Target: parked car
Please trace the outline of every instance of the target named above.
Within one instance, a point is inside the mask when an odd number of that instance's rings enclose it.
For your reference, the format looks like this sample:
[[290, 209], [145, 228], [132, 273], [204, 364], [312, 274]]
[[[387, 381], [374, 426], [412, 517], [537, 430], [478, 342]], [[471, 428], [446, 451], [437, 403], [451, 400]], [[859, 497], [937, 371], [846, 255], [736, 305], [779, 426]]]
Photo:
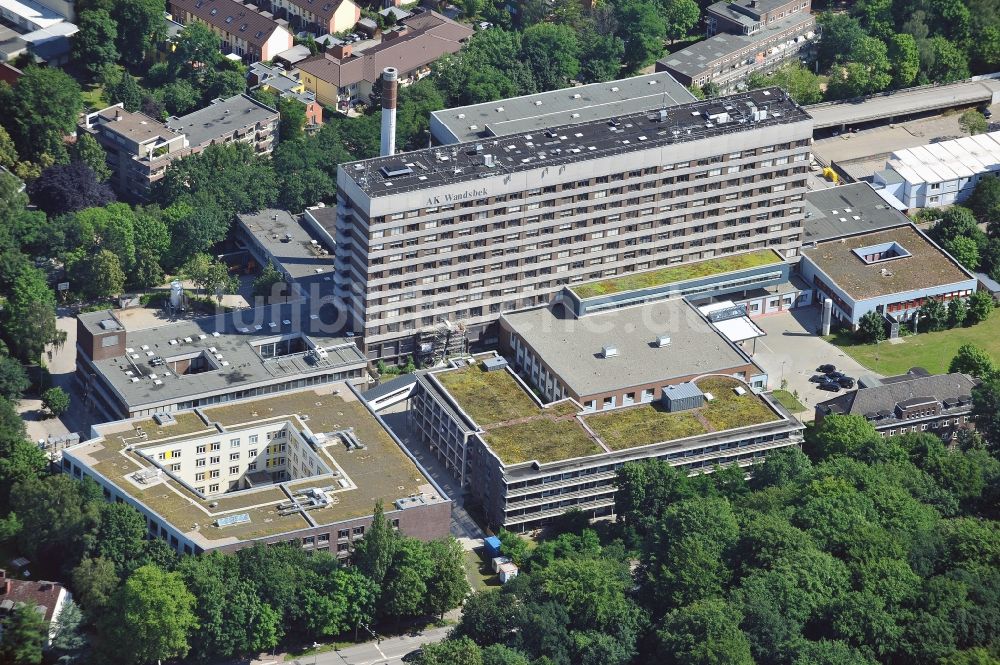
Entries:
[[841, 386], [837, 383], [832, 381], [828, 381], [820, 384], [819, 389], [826, 391], [834, 392], [838, 392], [841, 390]]
[[851, 377], [845, 376], [840, 378], [837, 382], [842, 388], [847, 389], [852, 389], [855, 385], [855, 380]]
[[401, 660], [406, 663], [415, 662], [421, 659], [423, 655], [423, 649], [417, 649], [402, 656]]
[[982, 106], [984, 107], [981, 107], [980, 111], [984, 117], [988, 119], [992, 117], [992, 113], [991, 109], [987, 106]]
[[836, 382], [847, 375], [837, 371], [833, 371], [826, 374], [827, 378], [832, 381]]
[[828, 378], [823, 374], [816, 374], [811, 377], [808, 381], [815, 383], [822, 383], [828, 381]]
[[835, 365], [831, 364], [825, 364], [818, 367], [816, 371], [826, 374], [836, 371]]

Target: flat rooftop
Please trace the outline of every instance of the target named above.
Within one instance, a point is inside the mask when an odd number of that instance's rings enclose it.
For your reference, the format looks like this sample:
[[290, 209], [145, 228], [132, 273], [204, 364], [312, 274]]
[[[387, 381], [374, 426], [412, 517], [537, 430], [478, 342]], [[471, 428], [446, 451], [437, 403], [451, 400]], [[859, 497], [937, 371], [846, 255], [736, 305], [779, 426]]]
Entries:
[[711, 67], [712, 63], [773, 37], [775, 34], [811, 20], [813, 16], [807, 12], [799, 12], [774, 22], [758, 32], [750, 35], [719, 33], [660, 59], [658, 63], [691, 78], [697, 77]]
[[[819, 243], [815, 248], [803, 248], [801, 252], [836, 284], [856, 301], [961, 282], [975, 279], [911, 224], [888, 229]], [[871, 263], [866, 263], [852, 250], [895, 242], [907, 252], [909, 256]]]
[[[503, 314], [502, 321], [525, 341], [559, 378], [577, 395], [596, 395], [638, 385], [665, 382], [671, 379], [720, 371], [752, 364], [751, 360], [721, 334], [693, 307], [684, 298], [675, 298], [590, 315], [580, 318], [563, 318], [549, 307]], [[600, 357], [604, 346], [615, 346], [618, 355], [608, 358]], [[668, 345], [659, 348], [656, 342], [661, 335], [671, 337]]]
[[[417, 495], [429, 503], [448, 500], [400, 446], [346, 384], [338, 383], [312, 389], [201, 410], [175, 413], [176, 425], [159, 425], [152, 419], [119, 421], [95, 427], [100, 437], [70, 448], [69, 453], [161, 517], [192, 540], [207, 548], [286, 533], [312, 527], [305, 514], [319, 527], [372, 514], [375, 502], [382, 498], [390, 511], [395, 500]], [[180, 448], [196, 439], [218, 435], [220, 441], [254, 424], [287, 422], [304, 436], [328, 434], [315, 449], [330, 469], [338, 469], [351, 486], [329, 490], [334, 478], [328, 474], [203, 498], [165, 472], [146, 484], [133, 482], [132, 475], [153, 466], [149, 460], [138, 453], [145, 448], [175, 441]], [[328, 495], [337, 498], [328, 507], [282, 515], [277, 506], [290, 500], [283, 487], [293, 493], [309, 488], [327, 488]], [[340, 436], [330, 434], [349, 429], [366, 448], [349, 450]], [[224, 527], [216, 526], [217, 519], [246, 514], [250, 520]], [[137, 438], [138, 427], [147, 435], [145, 441]]]
[[[659, 403], [647, 403], [600, 412], [584, 412], [576, 402], [568, 399], [543, 406], [530, 394], [523, 383], [508, 370], [486, 372], [481, 364], [438, 372], [433, 375], [454, 400], [482, 431], [481, 437], [506, 466], [533, 461], [548, 463], [673, 441], [765, 423], [783, 421], [784, 417], [762, 397], [734, 377], [707, 376], [695, 381], [700, 390], [710, 392], [714, 399], [699, 408], [675, 413], [667, 413]], [[736, 386], [745, 389], [742, 396], [733, 391]]]
[[248, 125], [276, 120], [278, 115], [278, 111], [259, 102], [245, 94], [241, 94], [222, 100], [215, 100], [207, 107], [183, 116], [168, 118], [167, 125], [170, 129], [185, 134], [191, 147], [200, 146]]
[[717, 275], [756, 267], [783, 263], [784, 259], [772, 249], [756, 251], [722, 256], [706, 260], [669, 266], [651, 271], [633, 273], [593, 282], [571, 285], [570, 289], [581, 299], [603, 296]]
[[98, 124], [139, 144], [158, 138], [166, 142], [177, 138], [181, 135], [172, 130], [160, 121], [139, 112], [130, 112], [117, 105], [100, 110], [96, 114], [100, 120]]
[[811, 190], [805, 196], [804, 243], [817, 242], [909, 224], [910, 220], [890, 205], [867, 183], [862, 182], [835, 187]]
[[[126, 331], [125, 354], [97, 361], [95, 365], [123, 402], [131, 406], [177, 402], [201, 394], [252, 386], [337, 370], [343, 371], [364, 366], [366, 361], [352, 340], [333, 333], [338, 320], [333, 304], [316, 304], [314, 309], [309, 302], [297, 302], [236, 311], [205, 317], [165, 323], [159, 326]], [[269, 358], [262, 358], [254, 346], [264, 342], [298, 335], [306, 336], [314, 345], [328, 349], [328, 359], [318, 360], [301, 353]], [[168, 360], [177, 357], [204, 356], [213, 368], [196, 374], [180, 376], [173, 375], [163, 367], [150, 364], [157, 357]], [[77, 318], [93, 332], [106, 332], [101, 323], [115, 318], [109, 310], [82, 314]]]
[[287, 211], [276, 209], [266, 209], [258, 212], [237, 215], [239, 222], [275, 259], [289, 276], [296, 282], [320, 281], [325, 277], [331, 277], [334, 271], [334, 258], [330, 250], [319, 239], [315, 238], [299, 216], [294, 216]]
[[764, 127], [811, 121], [810, 117], [778, 87], [757, 90], [671, 107], [654, 112], [633, 113], [615, 118], [551, 128], [535, 133], [521, 133], [480, 142], [453, 144], [344, 164], [340, 167], [365, 193], [374, 198], [414, 190], [419, 190], [591, 159], [614, 156], [626, 161], [628, 153], [740, 132], [750, 132]]
[[64, 17], [40, 3], [29, 0], [0, 0], [0, 9], [6, 14], [19, 17], [20, 21], [27, 23], [30, 30], [42, 29], [64, 21]]
[[887, 162], [887, 166], [894, 170], [907, 181], [911, 183], [935, 183], [967, 178], [1000, 168], [1000, 132], [987, 133], [934, 143], [895, 151]]
[[688, 89], [664, 72], [606, 82], [596, 83], [432, 112], [431, 116], [444, 126], [461, 143], [487, 137], [502, 136], [545, 129], [550, 127], [587, 122], [663, 108], [696, 101]]

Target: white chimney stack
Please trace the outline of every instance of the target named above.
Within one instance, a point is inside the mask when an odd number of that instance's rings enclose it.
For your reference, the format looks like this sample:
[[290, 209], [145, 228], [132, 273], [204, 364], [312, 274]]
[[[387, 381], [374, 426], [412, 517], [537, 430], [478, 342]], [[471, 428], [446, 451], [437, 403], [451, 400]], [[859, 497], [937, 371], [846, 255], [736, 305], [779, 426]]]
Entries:
[[381, 148], [380, 155], [385, 156], [392, 156], [395, 152], [396, 113], [398, 78], [398, 70], [393, 67], [387, 67], [383, 70], [382, 79], [383, 90], [382, 95], [381, 138]]

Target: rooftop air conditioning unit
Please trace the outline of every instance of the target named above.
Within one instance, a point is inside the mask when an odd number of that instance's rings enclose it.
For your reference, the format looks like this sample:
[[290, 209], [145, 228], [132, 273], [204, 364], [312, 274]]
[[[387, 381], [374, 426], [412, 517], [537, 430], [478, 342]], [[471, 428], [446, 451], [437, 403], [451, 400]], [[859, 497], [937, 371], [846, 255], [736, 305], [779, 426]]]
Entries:
[[607, 345], [602, 348], [602, 357], [609, 358], [617, 356], [618, 352], [617, 347], [611, 345]]
[[655, 341], [656, 346], [660, 348], [664, 347], [669, 346], [671, 342], [671, 338], [668, 336], [658, 336]]

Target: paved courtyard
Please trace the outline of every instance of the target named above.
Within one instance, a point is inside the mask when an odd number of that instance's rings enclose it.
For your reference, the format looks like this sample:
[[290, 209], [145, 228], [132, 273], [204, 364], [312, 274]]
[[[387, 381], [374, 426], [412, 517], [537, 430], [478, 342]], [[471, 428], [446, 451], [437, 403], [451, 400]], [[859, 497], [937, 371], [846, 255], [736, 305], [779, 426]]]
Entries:
[[[782, 379], [788, 380], [787, 391], [798, 393], [799, 401], [809, 409], [802, 417], [811, 421], [813, 408], [816, 403], [830, 398], [835, 394], [819, 390], [817, 386], [809, 381], [819, 365], [830, 363], [836, 365], [837, 369], [856, 379], [860, 374], [873, 374], [836, 347], [815, 334], [819, 326], [819, 310], [811, 307], [778, 313], [755, 319], [755, 323], [767, 333], [766, 337], [756, 339], [756, 351], [754, 358], [759, 365], [768, 372], [771, 389], [781, 388]], [[748, 343], [748, 350], [753, 347]]]

